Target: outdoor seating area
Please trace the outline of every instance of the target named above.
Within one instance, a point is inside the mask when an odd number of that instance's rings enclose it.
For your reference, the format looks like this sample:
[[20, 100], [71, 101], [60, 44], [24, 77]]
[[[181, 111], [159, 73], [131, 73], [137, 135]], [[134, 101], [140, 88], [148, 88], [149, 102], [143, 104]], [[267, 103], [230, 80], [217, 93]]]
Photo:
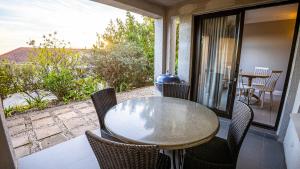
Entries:
[[[94, 155], [90, 152], [89, 161], [97, 159], [99, 165], [102, 169], [141, 168], [174, 169], [178, 168], [191, 169], [196, 167], [203, 168], [236, 168], [239, 156], [239, 153], [253, 118], [253, 113], [250, 107], [239, 101], [236, 102], [234, 108], [234, 116], [231, 122], [226, 120], [218, 119], [214, 112], [200, 105], [178, 97], [187, 95], [189, 90], [185, 90], [189, 86], [174, 84], [163, 84], [162, 96], [147, 96], [136, 98], [134, 97], [117, 104], [117, 98], [113, 88], [109, 88], [99, 91], [92, 95], [92, 100], [97, 112], [100, 126], [100, 130], [96, 129], [94, 134], [92, 129], [86, 129], [85, 134], [96, 158], [90, 158]], [[26, 161], [23, 165], [22, 160], [32, 158], [36, 155], [25, 157], [20, 159], [23, 168], [26, 169]], [[201, 134], [198, 132], [191, 132], [193, 128], [198, 128], [202, 130]], [[178, 123], [179, 128], [172, 129], [174, 124]], [[182, 117], [189, 120], [183, 121], [177, 117]], [[168, 97], [163, 96], [168, 90]], [[93, 161], [95, 169], [97, 165]], [[200, 127], [204, 124], [206, 128]], [[76, 140], [71, 140], [68, 142], [73, 142]], [[37, 162], [35, 165], [40, 166]], [[51, 149], [54, 150], [56, 146]]]
[[[102, 0], [89, 1], [83, 0], [71, 1], [67, 0], [53, 1], [31, 0], [25, 3], [10, 1], [0, 3], [0, 14], [0, 23], [7, 23], [1, 30], [7, 34], [4, 40], [9, 47], [2, 49], [4, 45], [0, 45], [0, 169], [299, 169], [300, 163], [300, 35], [299, 31], [300, 19], [299, 1], [248, 0], [240, 1], [198, 0]], [[19, 23], [15, 34], [19, 35], [17, 40], [10, 29], [15, 23]], [[17, 3], [22, 10], [14, 10]], [[23, 46], [25, 38], [31, 40]]]

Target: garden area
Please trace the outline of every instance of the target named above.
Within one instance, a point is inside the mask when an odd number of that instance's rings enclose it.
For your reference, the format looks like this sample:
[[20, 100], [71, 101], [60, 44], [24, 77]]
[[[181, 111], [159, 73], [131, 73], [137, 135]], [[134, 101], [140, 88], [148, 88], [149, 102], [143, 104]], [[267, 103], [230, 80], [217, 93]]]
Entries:
[[63, 39], [58, 38], [58, 32], [54, 32], [43, 36], [41, 43], [36, 40], [31, 40], [27, 43], [32, 49], [26, 62], [19, 63], [4, 59], [0, 61], [0, 94], [1, 102], [7, 122], [7, 126], [15, 153], [18, 158], [25, 156], [44, 149], [81, 135], [87, 130], [94, 130], [99, 128], [98, 118], [93, 105], [90, 99], [90, 94], [107, 87], [114, 87], [117, 92], [117, 98], [118, 102], [135, 97], [152, 96], [158, 94], [153, 86], [154, 58], [154, 20], [145, 16], [142, 21], [137, 21], [131, 13], [127, 12], [126, 20], [118, 19], [110, 22], [103, 33], [95, 35], [97, 40], [91, 48], [79, 50], [73, 49], [71, 44]]
[[[142, 22], [136, 20], [132, 14], [127, 12], [125, 21], [118, 19], [111, 21], [102, 34], [97, 34], [97, 40], [94, 44], [93, 47], [82, 52], [73, 49], [70, 43], [62, 39], [59, 39], [56, 32], [45, 35], [40, 43], [35, 40], [27, 42], [32, 48], [28, 61], [23, 63], [17, 63], [7, 60], [1, 60], [0, 67], [0, 93], [1, 103], [4, 108], [5, 117], [9, 117], [20, 113], [36, 111], [89, 99], [91, 94], [102, 88], [108, 87], [114, 87], [118, 93], [146, 86], [153, 85], [154, 59], [154, 20], [145, 16]], [[8, 106], [3, 103], [16, 93], [23, 96], [27, 103], [18, 105]]]

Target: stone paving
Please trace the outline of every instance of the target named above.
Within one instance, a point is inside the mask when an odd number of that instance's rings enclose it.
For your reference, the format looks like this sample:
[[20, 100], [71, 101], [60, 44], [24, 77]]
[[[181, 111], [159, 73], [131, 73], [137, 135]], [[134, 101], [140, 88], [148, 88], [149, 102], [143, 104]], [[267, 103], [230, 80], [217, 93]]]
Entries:
[[[99, 128], [98, 118], [91, 100], [86, 100], [88, 101], [77, 102], [66, 105], [56, 107], [34, 112], [19, 114], [12, 117], [7, 118], [7, 125], [11, 136], [12, 144], [16, 154], [17, 158], [19, 158], [33, 153], [52, 146], [68, 140], [83, 134], [87, 130], [94, 130]], [[158, 95], [158, 93], [153, 86], [132, 90], [128, 92], [118, 93], [117, 98], [118, 102], [120, 102], [131, 98]]]

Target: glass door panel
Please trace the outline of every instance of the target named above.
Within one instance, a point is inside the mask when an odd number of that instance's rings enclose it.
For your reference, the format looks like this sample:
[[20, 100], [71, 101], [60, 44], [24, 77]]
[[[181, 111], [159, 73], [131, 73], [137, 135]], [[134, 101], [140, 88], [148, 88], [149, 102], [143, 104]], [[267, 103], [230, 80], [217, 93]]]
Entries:
[[230, 106], [233, 101], [234, 97], [233, 92], [233, 84], [234, 80], [238, 49], [239, 25], [240, 15], [228, 15], [230, 16], [225, 16], [205, 18], [200, 21], [201, 25], [200, 30], [200, 63], [198, 69], [199, 75], [198, 79], [197, 92], [197, 102], [223, 113], [229, 114], [230, 110]]

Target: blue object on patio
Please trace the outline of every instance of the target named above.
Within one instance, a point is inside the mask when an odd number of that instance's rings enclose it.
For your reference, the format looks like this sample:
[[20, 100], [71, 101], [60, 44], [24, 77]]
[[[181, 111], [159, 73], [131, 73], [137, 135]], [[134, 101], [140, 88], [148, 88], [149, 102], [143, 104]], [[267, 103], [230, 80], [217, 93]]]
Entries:
[[174, 75], [171, 75], [173, 74], [167, 72], [166, 74], [162, 74], [157, 77], [155, 83], [156, 88], [161, 92], [162, 92], [162, 84], [165, 83], [179, 83], [181, 82], [178, 76]]

